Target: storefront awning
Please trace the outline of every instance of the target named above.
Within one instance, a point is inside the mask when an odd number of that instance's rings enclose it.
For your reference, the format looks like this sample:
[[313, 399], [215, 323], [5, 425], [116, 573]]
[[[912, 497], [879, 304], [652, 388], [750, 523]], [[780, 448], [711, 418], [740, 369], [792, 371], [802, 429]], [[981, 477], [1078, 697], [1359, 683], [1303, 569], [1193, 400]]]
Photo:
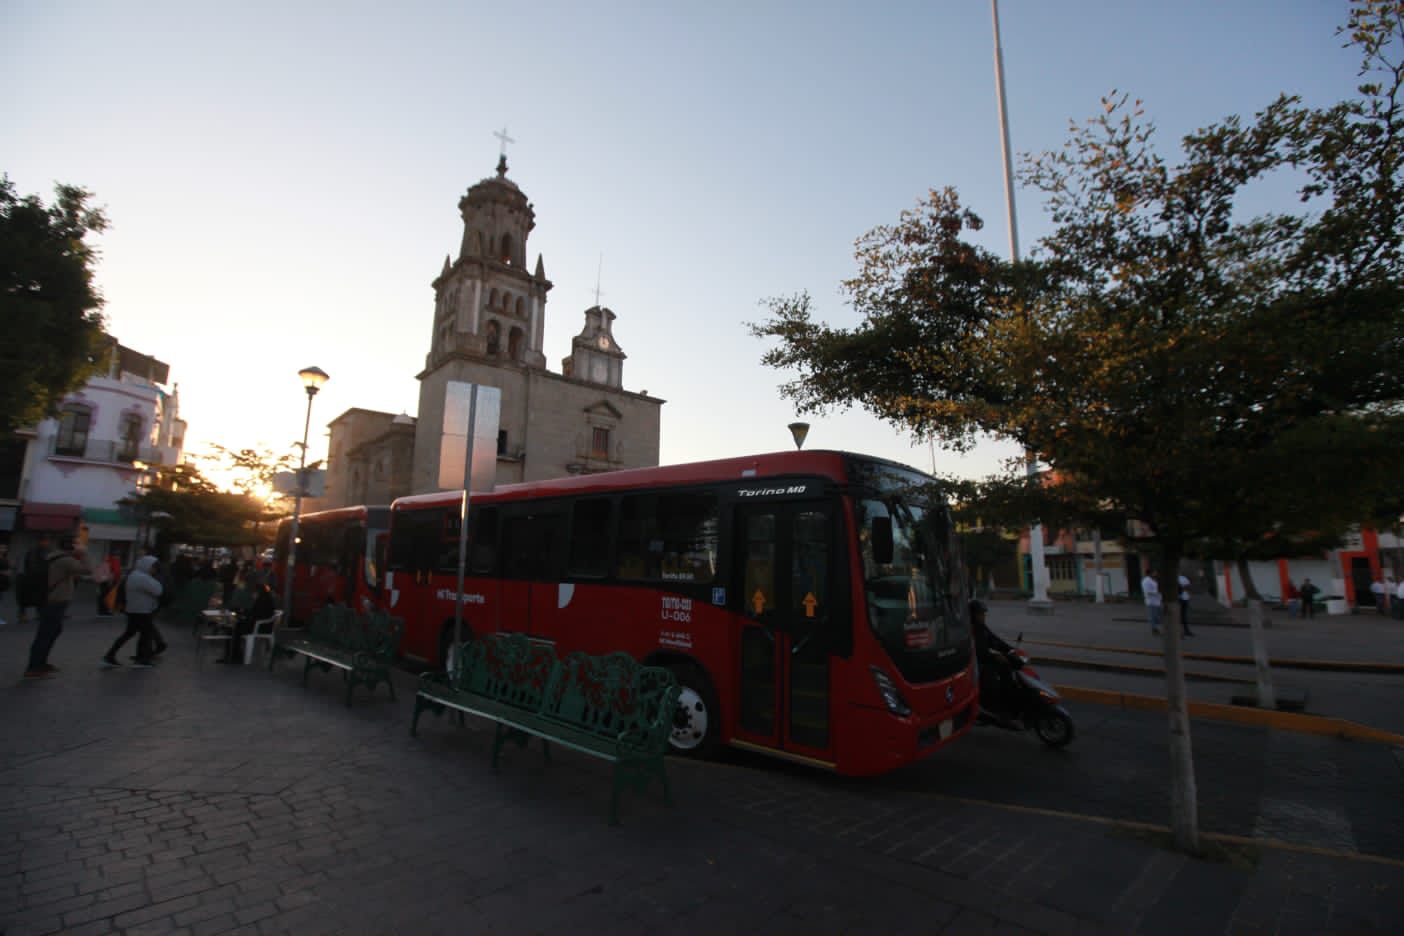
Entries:
[[37, 502], [25, 502], [21, 507], [22, 526], [25, 530], [34, 531], [62, 532], [75, 530], [82, 511], [81, 505]]
[[137, 527], [112, 524], [88, 523], [87, 527], [89, 544], [96, 541], [109, 541], [130, 542], [136, 539]]

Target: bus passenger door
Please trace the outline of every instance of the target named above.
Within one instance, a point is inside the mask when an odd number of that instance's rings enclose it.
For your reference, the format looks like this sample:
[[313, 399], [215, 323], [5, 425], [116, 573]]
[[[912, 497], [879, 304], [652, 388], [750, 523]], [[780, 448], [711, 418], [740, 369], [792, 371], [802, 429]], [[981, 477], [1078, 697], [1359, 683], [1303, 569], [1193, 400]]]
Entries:
[[560, 578], [562, 574], [564, 515], [559, 513], [533, 513], [503, 516], [502, 572], [500, 629], [551, 639], [556, 637], [554, 624]]
[[739, 740], [827, 762], [833, 761], [830, 719], [830, 656], [834, 645], [833, 628], [845, 625], [845, 617], [836, 605], [833, 578], [836, 507], [828, 502], [805, 501], [750, 504], [736, 507], [735, 579], [741, 586], [741, 613], [736, 733]]

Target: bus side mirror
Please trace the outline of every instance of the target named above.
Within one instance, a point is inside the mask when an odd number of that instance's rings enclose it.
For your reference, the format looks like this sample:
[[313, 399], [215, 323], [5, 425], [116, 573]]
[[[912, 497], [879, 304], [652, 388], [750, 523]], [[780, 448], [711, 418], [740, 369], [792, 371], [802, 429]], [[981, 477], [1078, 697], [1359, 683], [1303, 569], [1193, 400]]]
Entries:
[[881, 564], [889, 564], [893, 561], [894, 546], [893, 539], [892, 522], [890, 517], [881, 516], [871, 518], [871, 546], [875, 563]]

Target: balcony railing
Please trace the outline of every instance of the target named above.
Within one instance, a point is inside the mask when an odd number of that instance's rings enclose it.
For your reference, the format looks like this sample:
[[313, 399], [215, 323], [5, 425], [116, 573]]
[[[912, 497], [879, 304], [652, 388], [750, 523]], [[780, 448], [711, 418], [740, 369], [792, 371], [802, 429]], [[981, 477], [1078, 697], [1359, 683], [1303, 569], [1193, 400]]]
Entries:
[[161, 464], [163, 456], [161, 448], [147, 444], [134, 445], [124, 440], [87, 439], [82, 445], [60, 445], [57, 435], [50, 440], [48, 454], [50, 458], [68, 458], [90, 462], [128, 465], [138, 462], [149, 464]]

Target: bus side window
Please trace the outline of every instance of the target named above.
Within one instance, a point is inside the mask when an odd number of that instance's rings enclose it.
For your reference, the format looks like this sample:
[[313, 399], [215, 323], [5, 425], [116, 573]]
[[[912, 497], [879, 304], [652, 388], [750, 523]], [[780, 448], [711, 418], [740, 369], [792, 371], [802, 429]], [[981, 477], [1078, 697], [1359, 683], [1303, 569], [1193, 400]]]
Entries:
[[503, 563], [501, 574], [504, 578], [558, 581], [562, 575], [564, 564], [563, 548], [564, 514], [539, 514], [527, 516], [503, 517], [502, 554]]
[[617, 574], [621, 579], [650, 580], [702, 583], [714, 581], [719, 543], [719, 512], [715, 496], [710, 493], [680, 493], [630, 496], [622, 498], [617, 567]]
[[616, 568], [616, 575], [622, 580], [642, 580], [656, 577], [656, 566], [651, 568], [648, 547], [653, 525], [653, 498], [646, 495], [633, 495], [622, 498], [621, 505]]
[[609, 541], [611, 504], [607, 499], [580, 500], [573, 505], [571, 521], [567, 573], [572, 576], [587, 577], [604, 577], [609, 571]]
[[458, 568], [460, 529], [461, 525], [461, 507], [441, 510], [441, 519], [434, 570], [440, 572], [456, 572]]
[[498, 510], [494, 507], [476, 509], [470, 508], [470, 538], [469, 543], [471, 572], [488, 575], [494, 571], [498, 552]]

